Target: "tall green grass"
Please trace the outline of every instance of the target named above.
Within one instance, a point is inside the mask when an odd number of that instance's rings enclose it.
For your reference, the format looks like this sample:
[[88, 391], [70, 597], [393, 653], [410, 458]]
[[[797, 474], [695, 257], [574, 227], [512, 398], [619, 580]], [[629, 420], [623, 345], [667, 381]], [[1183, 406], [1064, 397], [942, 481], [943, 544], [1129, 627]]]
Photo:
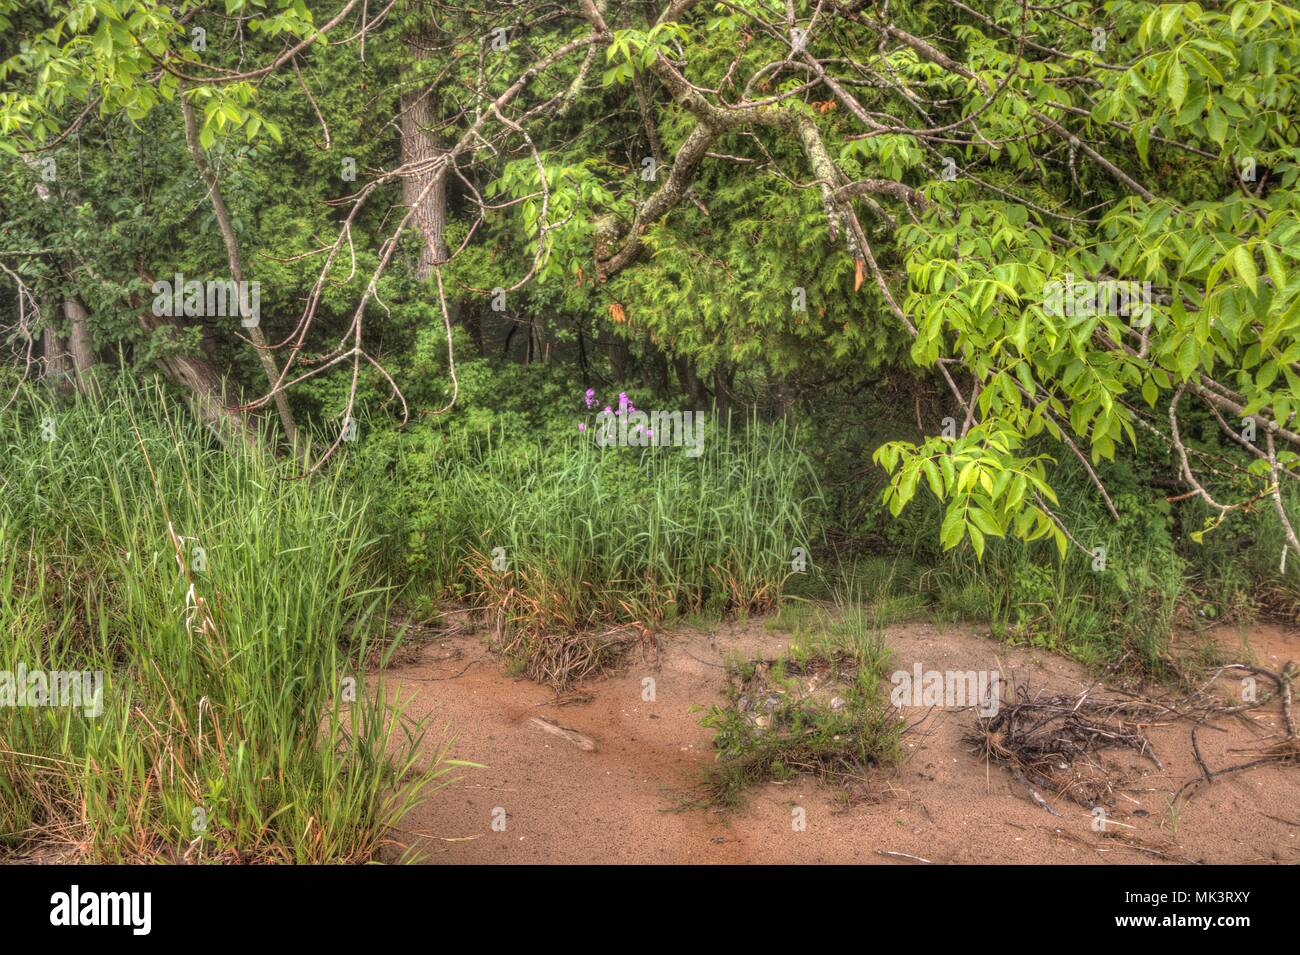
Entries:
[[[446, 781], [451, 766], [441, 745], [425, 746], [426, 726], [411, 723], [362, 665], [383, 633], [390, 586], [381, 572], [366, 503], [337, 479], [285, 480], [262, 451], [245, 446], [221, 448], [156, 390], [122, 383], [105, 395], [57, 407], [29, 392], [0, 421], [0, 669], [100, 670], [107, 679], [101, 716], [65, 707], [0, 707], [0, 852], [19, 853], [54, 841], [95, 860], [354, 862], [374, 858], [394, 824], [423, 792]], [[54, 440], [41, 430], [46, 418], [54, 423]]]
[[[428, 489], [421, 499], [402, 498], [400, 520], [417, 573], [426, 575], [441, 595], [458, 596], [493, 611], [511, 648], [530, 661], [541, 646], [534, 638], [543, 633], [564, 634], [622, 624], [653, 625], [692, 613], [725, 614], [764, 610], [774, 605], [793, 569], [794, 548], [812, 549], [809, 504], [819, 493], [811, 466], [787, 428], [753, 423], [744, 428], [709, 427], [700, 457], [687, 457], [681, 448], [601, 448], [583, 434], [534, 443], [502, 435], [491, 441], [440, 446], [437, 453], [410, 452], [398, 458], [391, 483]], [[549, 677], [533, 668], [529, 675]]]

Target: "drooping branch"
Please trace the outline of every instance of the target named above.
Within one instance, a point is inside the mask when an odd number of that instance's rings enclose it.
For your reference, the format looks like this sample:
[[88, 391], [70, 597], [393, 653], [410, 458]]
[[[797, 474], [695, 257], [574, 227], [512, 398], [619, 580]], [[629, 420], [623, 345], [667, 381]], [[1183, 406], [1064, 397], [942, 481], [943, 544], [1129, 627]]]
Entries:
[[[187, 145], [194, 164], [205, 184], [224, 243], [232, 279], [238, 292], [234, 297], [242, 319], [245, 300], [243, 292], [244, 282], [238, 239], [221, 191], [218, 176], [207, 161], [200, 143], [195, 112], [190, 98], [183, 90], [180, 99]], [[251, 341], [268, 380], [273, 388], [280, 375], [279, 369], [258, 324], [254, 324], [248, 330]], [[292, 448], [298, 448], [298, 434], [295, 420], [285, 394], [276, 394], [276, 406], [287, 440]]]

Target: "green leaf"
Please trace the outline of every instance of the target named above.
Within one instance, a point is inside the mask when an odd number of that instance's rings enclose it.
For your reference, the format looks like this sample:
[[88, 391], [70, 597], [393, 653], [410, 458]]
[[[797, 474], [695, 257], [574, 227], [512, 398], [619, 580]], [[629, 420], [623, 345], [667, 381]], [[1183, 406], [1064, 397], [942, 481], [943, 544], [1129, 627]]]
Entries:
[[1226, 115], [1218, 109], [1211, 109], [1206, 123], [1207, 131], [1212, 141], [1221, 146], [1225, 143], [1228, 130], [1228, 120]]
[[963, 518], [962, 509], [958, 506], [953, 506], [946, 515], [940, 530], [940, 541], [944, 550], [949, 550], [956, 546], [964, 537], [967, 526]]
[[1140, 122], [1134, 124], [1132, 128], [1136, 147], [1140, 158], [1144, 166], [1149, 166], [1149, 161], [1148, 156], [1149, 152], [1150, 126], [1149, 122]]
[[1236, 246], [1232, 253], [1232, 262], [1234, 270], [1239, 278], [1248, 286], [1252, 293], [1257, 293], [1257, 268], [1253, 256], [1246, 244]]
[[1142, 394], [1149, 406], [1154, 407], [1158, 398], [1159, 392], [1157, 387], [1152, 379], [1148, 378], [1143, 382], [1142, 389]]
[[1264, 243], [1261, 246], [1270, 279], [1273, 285], [1275, 294], [1281, 295], [1287, 287], [1287, 280], [1286, 271], [1280, 255], [1272, 244]]
[[105, 58], [111, 58], [113, 49], [113, 42], [108, 20], [102, 18], [92, 40], [92, 46], [96, 54]]
[[1174, 59], [1169, 68], [1166, 78], [1166, 93], [1175, 112], [1181, 109], [1187, 94], [1188, 86], [1188, 79], [1186, 71], [1179, 60]]
[[968, 515], [970, 521], [985, 534], [992, 536], [1003, 536], [1003, 531], [995, 517], [983, 508], [972, 507]]
[[1161, 17], [1160, 29], [1162, 38], [1167, 40], [1169, 37], [1182, 11], [1180, 5], [1176, 4], [1172, 4], [1165, 7]]
[[933, 460], [926, 459], [923, 463], [923, 467], [928, 484], [935, 497], [941, 500], [943, 499], [943, 486], [938, 467]]
[[1181, 378], [1185, 379], [1190, 378], [1199, 363], [1200, 351], [1195, 339], [1192, 335], [1187, 335], [1177, 354], [1177, 370]]

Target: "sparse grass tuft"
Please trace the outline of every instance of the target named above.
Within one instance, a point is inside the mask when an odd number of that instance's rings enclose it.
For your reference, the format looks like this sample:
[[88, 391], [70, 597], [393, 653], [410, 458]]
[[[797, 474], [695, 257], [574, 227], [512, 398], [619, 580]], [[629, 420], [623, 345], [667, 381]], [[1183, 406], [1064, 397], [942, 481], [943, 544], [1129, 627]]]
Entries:
[[868, 769], [898, 760], [902, 722], [883, 695], [881, 681], [888, 669], [889, 655], [870, 609], [842, 595], [834, 611], [820, 610], [818, 632], [796, 637], [787, 654], [772, 660], [731, 660], [727, 665], [728, 681], [725, 705], [712, 707], [701, 723], [715, 730], [717, 761], [704, 784], [704, 804], [734, 808], [743, 804], [746, 790], [753, 785], [806, 773], [841, 786], [846, 799], [861, 798], [868, 789]]

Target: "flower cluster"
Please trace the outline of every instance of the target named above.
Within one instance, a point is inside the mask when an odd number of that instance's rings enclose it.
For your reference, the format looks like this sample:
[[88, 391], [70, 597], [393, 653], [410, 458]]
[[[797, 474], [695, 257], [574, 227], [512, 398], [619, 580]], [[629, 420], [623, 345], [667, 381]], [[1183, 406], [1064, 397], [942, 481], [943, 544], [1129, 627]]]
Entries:
[[[617, 416], [629, 415], [637, 413], [635, 406], [629, 398], [626, 392], [620, 392], [618, 396], [618, 409], [616, 410], [610, 405], [606, 405], [600, 415], [605, 416]], [[587, 409], [593, 408], [596, 403], [596, 393], [594, 389], [588, 387], [582, 396]], [[586, 422], [579, 422], [578, 427], [579, 432], [584, 432], [588, 429]], [[644, 428], [647, 437], [653, 438], [653, 429]], [[641, 433], [643, 425], [637, 425], [634, 433]]]

